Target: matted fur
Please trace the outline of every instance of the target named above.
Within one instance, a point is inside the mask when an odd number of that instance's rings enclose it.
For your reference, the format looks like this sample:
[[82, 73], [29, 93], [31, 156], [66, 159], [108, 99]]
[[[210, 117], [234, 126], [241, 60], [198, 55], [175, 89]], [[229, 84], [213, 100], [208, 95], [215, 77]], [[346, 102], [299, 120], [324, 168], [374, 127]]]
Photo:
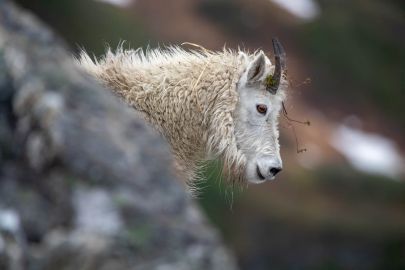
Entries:
[[109, 49], [105, 55], [99, 60], [93, 59], [86, 53], [82, 52], [78, 60], [80, 66], [110, 88], [128, 104], [138, 111], [160, 132], [164, 135], [170, 144], [176, 159], [176, 165], [190, 188], [198, 177], [196, 172], [204, 160], [219, 157], [223, 165], [223, 172], [233, 184], [245, 183], [244, 178], [244, 170], [246, 163], [246, 157], [237, 147], [233, 114], [238, 100], [237, 83], [248, 64], [238, 56], [240, 52], [225, 49], [221, 52], [199, 51], [187, 51], [178, 47], [169, 47], [164, 49], [144, 50], [124, 50], [120, 48], [113, 52]]

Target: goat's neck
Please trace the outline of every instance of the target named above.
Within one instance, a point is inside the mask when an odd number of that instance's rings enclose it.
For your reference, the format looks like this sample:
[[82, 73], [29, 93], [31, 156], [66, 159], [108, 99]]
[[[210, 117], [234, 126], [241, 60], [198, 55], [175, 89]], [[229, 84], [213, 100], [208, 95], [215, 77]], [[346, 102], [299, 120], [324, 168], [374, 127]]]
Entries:
[[[123, 73], [115, 71], [102, 79], [120, 96], [130, 105], [143, 114], [145, 118], [149, 122], [166, 137], [171, 146], [181, 171], [185, 171], [186, 177], [193, 178], [194, 169], [200, 161], [206, 159], [210, 147], [216, 152], [215, 146], [219, 141], [217, 130], [225, 127], [217, 125], [229, 125], [232, 120], [230, 114], [236, 103], [235, 91], [237, 76], [234, 66], [228, 65], [219, 66], [216, 62], [210, 62], [202, 59], [200, 63], [192, 65], [188, 68], [180, 67], [176, 70], [176, 66], [169, 65]], [[228, 134], [222, 134], [219, 136], [231, 136]], [[222, 117], [230, 118], [223, 121]]]

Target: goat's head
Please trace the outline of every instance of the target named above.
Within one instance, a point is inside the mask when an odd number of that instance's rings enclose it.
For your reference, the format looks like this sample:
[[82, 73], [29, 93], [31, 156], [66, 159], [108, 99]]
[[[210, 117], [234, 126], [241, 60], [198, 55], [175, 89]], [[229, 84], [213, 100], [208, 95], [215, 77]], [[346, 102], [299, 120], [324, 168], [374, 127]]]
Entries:
[[275, 65], [272, 65], [270, 61], [262, 51], [252, 56], [248, 56], [243, 53], [240, 54], [241, 62], [245, 64], [246, 68], [239, 80], [237, 86], [237, 90], [239, 94], [239, 100], [234, 113], [235, 134], [238, 150], [242, 152], [246, 159], [246, 165], [244, 174], [244, 178], [249, 182], [258, 183], [274, 179], [275, 175], [282, 169], [282, 161], [280, 155], [278, 137], [279, 137], [278, 126], [278, 118], [284, 96], [284, 89], [286, 85], [286, 76], [285, 53], [280, 43], [275, 38], [273, 42], [275, 61]]

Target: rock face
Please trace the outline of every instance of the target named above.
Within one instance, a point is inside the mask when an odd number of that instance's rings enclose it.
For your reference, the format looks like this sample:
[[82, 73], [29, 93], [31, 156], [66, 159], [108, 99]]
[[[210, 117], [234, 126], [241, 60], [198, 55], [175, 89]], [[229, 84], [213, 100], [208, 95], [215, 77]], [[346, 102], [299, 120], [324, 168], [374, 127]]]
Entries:
[[217, 234], [209, 225], [171, 172], [171, 161], [166, 145], [159, 136], [149, 129], [133, 110], [126, 107], [107, 91], [76, 68], [69, 53], [64, 49], [62, 41], [32, 16], [19, 10], [15, 5], [7, 1], [0, 0], [0, 269], [59, 269], [85, 270], [158, 269], [172, 270], [191, 269], [236, 269], [235, 262], [222, 245]]

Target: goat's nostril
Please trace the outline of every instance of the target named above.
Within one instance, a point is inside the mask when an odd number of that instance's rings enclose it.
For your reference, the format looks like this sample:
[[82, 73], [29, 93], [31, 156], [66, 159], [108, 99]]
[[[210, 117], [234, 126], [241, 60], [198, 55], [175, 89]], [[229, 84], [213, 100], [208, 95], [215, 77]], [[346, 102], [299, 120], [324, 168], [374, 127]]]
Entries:
[[282, 168], [271, 168], [270, 171], [270, 173], [274, 176], [282, 170]]

